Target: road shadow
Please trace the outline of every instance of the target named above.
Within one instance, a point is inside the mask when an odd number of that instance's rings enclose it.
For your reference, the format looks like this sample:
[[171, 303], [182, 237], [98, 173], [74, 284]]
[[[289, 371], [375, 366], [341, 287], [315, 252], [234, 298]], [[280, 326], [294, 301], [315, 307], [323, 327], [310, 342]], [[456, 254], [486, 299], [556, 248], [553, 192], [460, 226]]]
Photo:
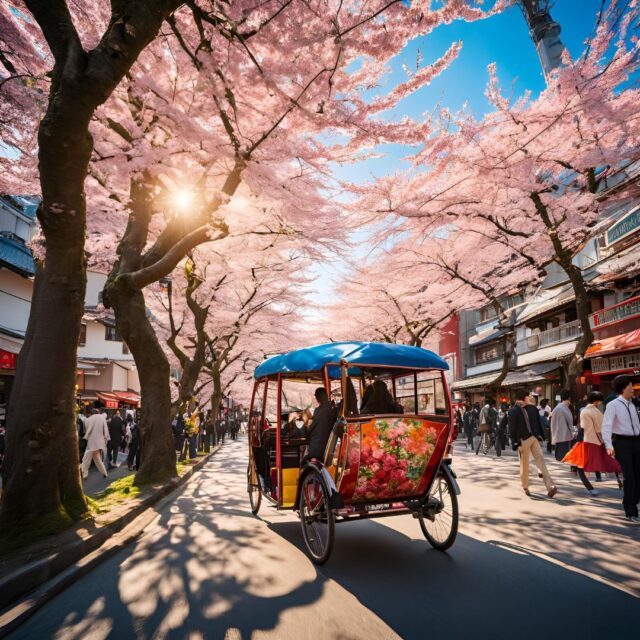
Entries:
[[[460, 534], [447, 554], [433, 550], [425, 540], [412, 538], [377, 521], [340, 523], [336, 528], [336, 542], [333, 554], [326, 564], [318, 568], [319, 574], [340, 584], [404, 639], [517, 638], [521, 640], [590, 639], [633, 637], [637, 632], [640, 601], [632, 596], [586, 576], [520, 550], [507, 550]], [[304, 549], [298, 523], [273, 523], [270, 528], [294, 545]]]
[[[250, 513], [246, 490], [235, 465], [241, 464], [246, 468], [246, 445], [230, 443], [233, 448], [225, 457], [211, 463], [168, 504], [161, 509], [155, 522], [136, 544], [120, 552], [79, 581], [38, 612], [11, 636], [16, 639], [34, 639], [55, 638], [60, 640], [165, 638], [250, 639], [256, 630], [274, 630], [285, 610], [312, 605], [323, 595], [326, 580], [308, 563]], [[289, 571], [290, 575], [278, 576], [276, 568], [287, 565], [292, 550], [304, 571]]]

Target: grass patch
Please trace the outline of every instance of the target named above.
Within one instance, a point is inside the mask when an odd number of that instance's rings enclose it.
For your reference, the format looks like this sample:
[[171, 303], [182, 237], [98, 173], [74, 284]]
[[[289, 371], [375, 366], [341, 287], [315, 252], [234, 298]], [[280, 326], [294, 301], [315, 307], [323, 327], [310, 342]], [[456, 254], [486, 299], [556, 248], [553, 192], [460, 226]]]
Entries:
[[137, 496], [140, 492], [140, 488], [134, 484], [135, 473], [133, 473], [113, 481], [104, 491], [97, 494], [93, 497], [86, 496], [87, 501], [94, 514], [101, 514], [110, 511], [113, 507], [130, 498]]

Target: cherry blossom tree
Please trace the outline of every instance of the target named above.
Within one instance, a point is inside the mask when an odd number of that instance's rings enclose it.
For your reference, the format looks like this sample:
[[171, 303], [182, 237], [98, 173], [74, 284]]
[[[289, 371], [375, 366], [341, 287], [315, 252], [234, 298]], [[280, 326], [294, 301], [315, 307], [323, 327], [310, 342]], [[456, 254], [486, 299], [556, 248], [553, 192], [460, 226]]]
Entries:
[[[94, 28], [79, 30], [63, 0], [27, 0], [23, 3], [4, 3], [0, 9], [3, 57], [0, 61], [9, 75], [3, 74], [2, 139], [10, 143], [16, 141], [25, 160], [24, 172], [33, 171], [35, 144], [29, 141], [29, 115], [40, 105], [45, 111], [38, 130], [38, 189], [25, 189], [22, 193], [40, 192], [43, 198], [37, 214], [46, 242], [46, 258], [38, 266], [29, 322], [8, 412], [7, 451], [3, 472], [3, 498], [0, 519], [3, 527], [29, 522], [43, 529], [58, 528], [87, 510], [79, 478], [77, 436], [73, 428], [76, 355], [86, 284], [84, 245], [86, 210], [84, 184], [94, 145], [88, 127], [97, 108], [106, 101], [142, 51], [156, 35], [164, 18], [180, 3], [170, 0], [127, 2], [112, 2], [103, 32], [96, 38]], [[40, 79], [29, 92], [31, 75]], [[49, 80], [43, 89], [45, 70]], [[15, 187], [16, 182], [9, 177], [8, 184]]]
[[333, 341], [346, 340], [367, 340], [409, 344], [417, 347], [455, 312], [458, 307], [460, 284], [452, 283], [450, 278], [443, 278], [437, 269], [424, 269], [422, 264], [417, 261], [413, 250], [407, 251], [402, 244], [396, 243], [392, 249], [379, 251], [354, 266], [352, 271], [336, 288], [338, 296], [336, 301], [325, 310], [320, 328], [325, 338]]
[[[590, 236], [602, 210], [610, 204], [601, 196], [608, 177], [637, 156], [640, 95], [633, 79], [638, 70], [640, 45], [631, 31], [640, 16], [639, 6], [635, 3], [615, 3], [605, 12], [582, 57], [573, 61], [565, 51], [563, 67], [552, 72], [547, 88], [535, 99], [529, 94], [514, 100], [504, 95], [497, 79], [495, 65], [490, 67], [486, 94], [494, 110], [480, 120], [467, 110], [455, 114], [442, 109], [439, 117], [440, 129], [414, 157], [414, 168], [405, 174], [381, 179], [377, 184], [361, 187], [362, 199], [359, 206], [386, 216], [392, 211], [403, 218], [405, 231], [422, 234], [452, 227], [469, 231], [462, 250], [477, 256], [476, 241], [481, 235], [512, 250], [518, 262], [530, 267], [533, 282], [541, 283], [549, 263], [556, 263], [566, 274], [573, 288], [582, 334], [566, 373], [571, 381], [579, 374], [587, 347], [592, 341], [587, 290], [581, 269], [573, 260], [576, 253]], [[485, 281], [491, 290], [499, 278], [499, 270]], [[615, 194], [619, 198], [629, 197], [629, 190]], [[447, 255], [441, 266], [452, 266]]]
[[[236, 221], [248, 233], [291, 233], [323, 243], [323, 218], [335, 211], [323, 188], [332, 162], [356, 160], [374, 144], [388, 142], [416, 143], [430, 133], [429, 123], [391, 122], [380, 114], [426, 84], [455, 58], [460, 46], [456, 44], [441, 58], [370, 103], [361, 99], [361, 90], [379, 83], [390, 61], [408, 41], [454, 19], [478, 19], [503, 8], [504, 1], [485, 12], [462, 0], [451, 0], [434, 9], [421, 2], [322, 3], [313, 7], [303, 2], [238, 2], [230, 6], [207, 2], [153, 2], [73, 3], [29, 0], [2, 7], [4, 87], [11, 95], [2, 105], [2, 136], [18, 153], [20, 162], [6, 163], [11, 187], [39, 182], [43, 199], [39, 214], [45, 243], [30, 322], [10, 408], [3, 513], [4, 521], [46, 517], [61, 522], [85, 509], [76, 467], [68, 462], [75, 454], [72, 404], [75, 361], [85, 285], [84, 237], [87, 205], [104, 249], [111, 243], [118, 255], [103, 296], [116, 315], [117, 326], [135, 356], [143, 391], [143, 418], [140, 434], [145, 455], [138, 475], [141, 482], [159, 479], [175, 474], [173, 451], [166, 425], [170, 404], [167, 361], [146, 316], [143, 289], [170, 273], [194, 246], [228, 236], [236, 196], [258, 200], [267, 220], [236, 214]], [[186, 215], [178, 215], [170, 194], [178, 189], [198, 196]], [[33, 121], [45, 109], [38, 133], [38, 172], [33, 157]]]

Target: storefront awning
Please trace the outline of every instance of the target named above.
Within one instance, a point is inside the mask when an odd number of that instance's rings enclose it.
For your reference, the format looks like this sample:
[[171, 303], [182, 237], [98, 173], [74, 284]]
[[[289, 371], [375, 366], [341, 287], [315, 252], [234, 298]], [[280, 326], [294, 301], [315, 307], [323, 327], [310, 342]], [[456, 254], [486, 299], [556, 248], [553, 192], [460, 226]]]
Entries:
[[108, 408], [118, 408], [120, 401], [114, 393], [106, 392], [98, 392], [97, 395], [99, 400]]
[[[547, 379], [549, 374], [560, 367], [560, 363], [542, 363], [517, 371], [510, 371], [500, 385], [502, 387], [507, 387], [518, 386], [541, 381]], [[474, 389], [477, 388], [483, 390], [495, 380], [500, 372], [495, 371], [490, 374], [481, 375], [454, 382], [451, 386], [452, 390]]]
[[556, 366], [560, 366], [560, 360], [572, 355], [575, 352], [577, 341], [569, 342], [542, 348], [523, 354], [517, 356], [517, 367], [525, 367], [535, 363], [555, 363]]
[[586, 356], [591, 357], [627, 351], [640, 348], [640, 328], [636, 330], [617, 336], [594, 341], [591, 346], [587, 349]]
[[508, 331], [502, 328], [495, 327], [482, 331], [475, 335], [470, 337], [468, 341], [469, 345], [476, 347], [488, 343], [501, 337]]
[[114, 391], [113, 395], [121, 401], [121, 402], [132, 405], [139, 408], [141, 397], [140, 399], [140, 395], [134, 392], [124, 391]]
[[575, 293], [570, 282], [563, 285], [549, 289], [543, 289], [527, 304], [523, 308], [517, 317], [516, 324], [522, 324], [551, 311], [558, 309], [575, 300]]
[[484, 388], [496, 379], [499, 374], [499, 370], [490, 373], [472, 377], [457, 381], [451, 384], [451, 391], [476, 388], [482, 389]]

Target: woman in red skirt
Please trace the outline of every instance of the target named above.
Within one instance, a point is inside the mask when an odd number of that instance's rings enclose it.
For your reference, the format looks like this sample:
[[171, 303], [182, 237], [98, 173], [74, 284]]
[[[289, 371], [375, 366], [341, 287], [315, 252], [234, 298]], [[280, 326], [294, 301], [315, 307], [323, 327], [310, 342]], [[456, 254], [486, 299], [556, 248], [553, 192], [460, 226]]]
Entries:
[[583, 430], [584, 436], [583, 441], [577, 443], [561, 461], [576, 466], [578, 475], [591, 496], [597, 496], [598, 492], [593, 487], [587, 478], [584, 472], [602, 472], [615, 473], [620, 487], [618, 474], [621, 470], [619, 463], [613, 458], [608, 455], [601, 436], [602, 427], [604, 416], [600, 409], [604, 399], [603, 395], [599, 392], [594, 391], [589, 394], [587, 406], [583, 409], [580, 415], [580, 425]]

